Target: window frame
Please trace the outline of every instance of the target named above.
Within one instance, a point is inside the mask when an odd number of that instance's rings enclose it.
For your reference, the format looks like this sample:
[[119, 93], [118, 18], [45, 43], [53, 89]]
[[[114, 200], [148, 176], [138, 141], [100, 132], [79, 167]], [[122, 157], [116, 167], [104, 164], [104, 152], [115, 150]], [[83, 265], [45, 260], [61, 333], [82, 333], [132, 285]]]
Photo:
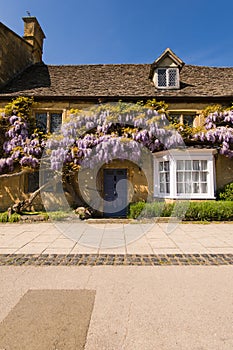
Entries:
[[38, 109], [34, 110], [34, 115], [35, 121], [36, 123], [36, 115], [39, 114], [45, 114], [47, 115], [46, 132], [47, 133], [51, 133], [55, 131], [51, 131], [51, 115], [54, 114], [61, 114], [61, 125], [62, 125], [64, 118], [64, 114], [66, 111], [67, 110], [44, 108], [40, 108], [42, 109]]
[[[218, 152], [213, 149], [189, 149], [185, 150], [175, 150], [165, 151], [154, 153], [154, 197], [160, 198], [177, 199], [215, 199], [216, 179], [215, 172], [215, 168], [214, 155]], [[178, 193], [177, 188], [177, 160], [199, 160], [197, 161], [206, 160], [207, 162], [207, 170], [206, 168], [207, 176], [207, 193]], [[159, 161], [169, 161], [170, 165], [170, 194], [165, 194], [160, 192], [159, 169]]]
[[[180, 87], [180, 83], [179, 68], [174, 66], [175, 67], [170, 66], [172, 67], [160, 67], [156, 68], [155, 72], [156, 82], [156, 87], [159, 89], [179, 89]], [[159, 71], [161, 70], [165, 70], [166, 72], [166, 86], [163, 86], [159, 85]], [[175, 70], [176, 72], [176, 84], [171, 86], [169, 84], [169, 74], [171, 70]]]
[[200, 112], [196, 110], [168, 110], [168, 116], [170, 117], [172, 116], [177, 117], [178, 124], [179, 123], [183, 125], [187, 125], [184, 122], [184, 120], [185, 116], [189, 116], [193, 117], [192, 124], [189, 124], [188, 122], [188, 126], [193, 127], [198, 123], [197, 118], [199, 116]]

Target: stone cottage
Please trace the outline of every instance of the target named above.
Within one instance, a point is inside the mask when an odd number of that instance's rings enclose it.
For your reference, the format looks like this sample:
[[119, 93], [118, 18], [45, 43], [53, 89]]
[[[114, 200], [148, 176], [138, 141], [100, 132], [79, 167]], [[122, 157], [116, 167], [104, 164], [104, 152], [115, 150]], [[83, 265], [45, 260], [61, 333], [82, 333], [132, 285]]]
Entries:
[[[233, 68], [206, 67], [186, 64], [168, 48], [150, 64], [109, 64], [87, 65], [46, 65], [42, 60], [44, 33], [35, 17], [25, 17], [24, 22], [24, 36], [20, 37], [0, 22], [0, 108], [4, 107], [6, 103], [19, 96], [33, 96], [37, 104], [33, 113], [38, 124], [43, 131], [52, 132], [66, 117], [70, 110], [83, 108], [99, 103], [123, 101], [133, 103], [142, 100], [155, 99], [159, 101], [165, 101], [169, 106], [169, 115], [182, 123], [197, 126], [202, 122], [201, 113], [206, 106], [213, 104], [222, 104], [227, 105], [233, 102]], [[167, 150], [153, 154], [153, 164], [149, 167], [147, 177], [139, 166], [128, 161], [120, 162], [116, 159], [112, 162], [103, 166], [97, 180], [97, 187], [102, 197], [110, 201], [114, 199], [116, 184], [121, 179], [128, 179], [131, 183], [131, 201], [152, 198], [172, 200], [179, 198], [188, 198], [194, 200], [215, 199], [216, 190], [233, 180], [233, 162], [228, 158], [217, 153], [215, 149], [195, 147], [188, 150], [188, 159], [185, 152], [174, 150], [171, 155]], [[0, 210], [4, 210], [15, 200], [25, 198], [36, 188], [36, 175], [28, 174], [13, 180], [1, 179], [0, 188]], [[130, 191], [125, 187], [124, 193], [120, 193], [126, 203]], [[119, 214], [125, 216], [126, 209]]]

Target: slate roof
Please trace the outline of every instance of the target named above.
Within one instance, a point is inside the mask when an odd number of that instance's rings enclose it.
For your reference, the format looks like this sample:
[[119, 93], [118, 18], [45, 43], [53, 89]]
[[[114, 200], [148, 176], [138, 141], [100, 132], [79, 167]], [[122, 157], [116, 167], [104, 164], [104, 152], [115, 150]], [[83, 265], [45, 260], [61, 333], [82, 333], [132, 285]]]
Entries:
[[169, 97], [183, 98], [188, 97], [228, 97], [233, 99], [233, 68], [206, 67], [202, 66], [184, 65], [181, 71], [180, 76], [181, 86], [179, 90], [164, 90], [156, 89], [153, 82], [149, 78], [151, 64], [117, 64], [95, 65], [64, 65], [57, 66], [41, 64], [30, 65], [26, 70], [16, 77], [6, 86], [0, 90], [0, 97], [12, 97], [20, 95], [51, 98], [56, 97], [72, 98], [111, 97], [119, 98], [128, 97], [136, 98], [139, 97], [160, 97], [164, 98]]

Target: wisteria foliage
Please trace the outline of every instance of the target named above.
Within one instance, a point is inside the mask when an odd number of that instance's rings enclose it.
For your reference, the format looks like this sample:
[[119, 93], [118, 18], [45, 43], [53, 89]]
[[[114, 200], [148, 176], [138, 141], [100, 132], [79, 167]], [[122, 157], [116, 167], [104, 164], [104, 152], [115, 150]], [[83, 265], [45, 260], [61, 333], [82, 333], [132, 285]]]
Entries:
[[[14, 114], [9, 119], [9, 127], [6, 133], [6, 140], [3, 146], [5, 157], [0, 159], [0, 173], [12, 172], [16, 166], [38, 168], [42, 154], [48, 158], [52, 170], [61, 170], [65, 167], [75, 170], [82, 165], [91, 167], [101, 163], [107, 163], [114, 159], [126, 159], [129, 154], [131, 160], [138, 163], [144, 147], [152, 152], [174, 148], [185, 147], [185, 141], [167, 120], [165, 113], [160, 113], [154, 109], [148, 109], [136, 106], [126, 108], [121, 102], [121, 110], [115, 106], [108, 106], [95, 109], [88, 112], [82, 112], [70, 115], [69, 120], [63, 124], [61, 128], [47, 140], [37, 132], [29, 134], [30, 126], [26, 121], [28, 119]], [[233, 158], [233, 111], [211, 113], [206, 117], [205, 130], [195, 135], [193, 140], [219, 148], [220, 153]]]
[[228, 157], [233, 158], [233, 110], [227, 110], [225, 111], [218, 111], [211, 113], [206, 117], [205, 124], [205, 131], [200, 132], [194, 136], [195, 139], [200, 141], [205, 144], [213, 145], [214, 147], [218, 148], [220, 154], [222, 154]]
[[115, 115], [104, 109], [98, 113], [87, 114], [71, 115], [69, 121], [62, 125], [60, 133], [48, 140], [46, 148], [49, 154], [51, 162], [51, 168], [54, 170], [61, 170], [62, 166], [67, 163], [73, 167], [78, 166], [93, 167], [98, 164], [108, 163], [114, 159], [130, 159], [138, 164], [144, 147], [152, 152], [164, 149], [169, 149], [185, 145], [179, 133], [175, 129], [170, 127], [165, 114], [159, 114], [156, 110], [146, 109], [137, 111], [133, 110], [129, 112]]
[[6, 140], [3, 145], [3, 149], [6, 157], [0, 159], [0, 173], [6, 173], [14, 170], [15, 166], [34, 168], [38, 167], [39, 163], [39, 160], [42, 155], [43, 149], [45, 145], [45, 141], [40, 137], [38, 133], [29, 134], [29, 130], [30, 128], [28, 123], [21, 117], [16, 115], [12, 115], [9, 119], [9, 123], [10, 125], [8, 130], [6, 133]]

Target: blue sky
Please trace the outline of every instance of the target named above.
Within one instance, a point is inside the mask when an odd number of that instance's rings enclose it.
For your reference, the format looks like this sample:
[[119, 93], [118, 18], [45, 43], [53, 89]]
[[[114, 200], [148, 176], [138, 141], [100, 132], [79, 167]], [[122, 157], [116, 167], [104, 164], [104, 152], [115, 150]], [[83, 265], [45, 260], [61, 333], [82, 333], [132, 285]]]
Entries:
[[54, 0], [0, 0], [0, 21], [20, 35], [23, 35], [23, 23], [20, 17], [27, 16], [26, 11], [30, 11], [31, 15], [37, 18], [46, 35], [44, 50], [44, 62], [48, 64], [85, 64], [108, 63], [151, 63], [159, 56], [166, 47], [170, 47], [186, 64], [218, 66], [233, 66], [233, 24], [232, 20], [233, 0], [212, 1], [208, 0], [178, 0], [174, 1], [140, 0]]

